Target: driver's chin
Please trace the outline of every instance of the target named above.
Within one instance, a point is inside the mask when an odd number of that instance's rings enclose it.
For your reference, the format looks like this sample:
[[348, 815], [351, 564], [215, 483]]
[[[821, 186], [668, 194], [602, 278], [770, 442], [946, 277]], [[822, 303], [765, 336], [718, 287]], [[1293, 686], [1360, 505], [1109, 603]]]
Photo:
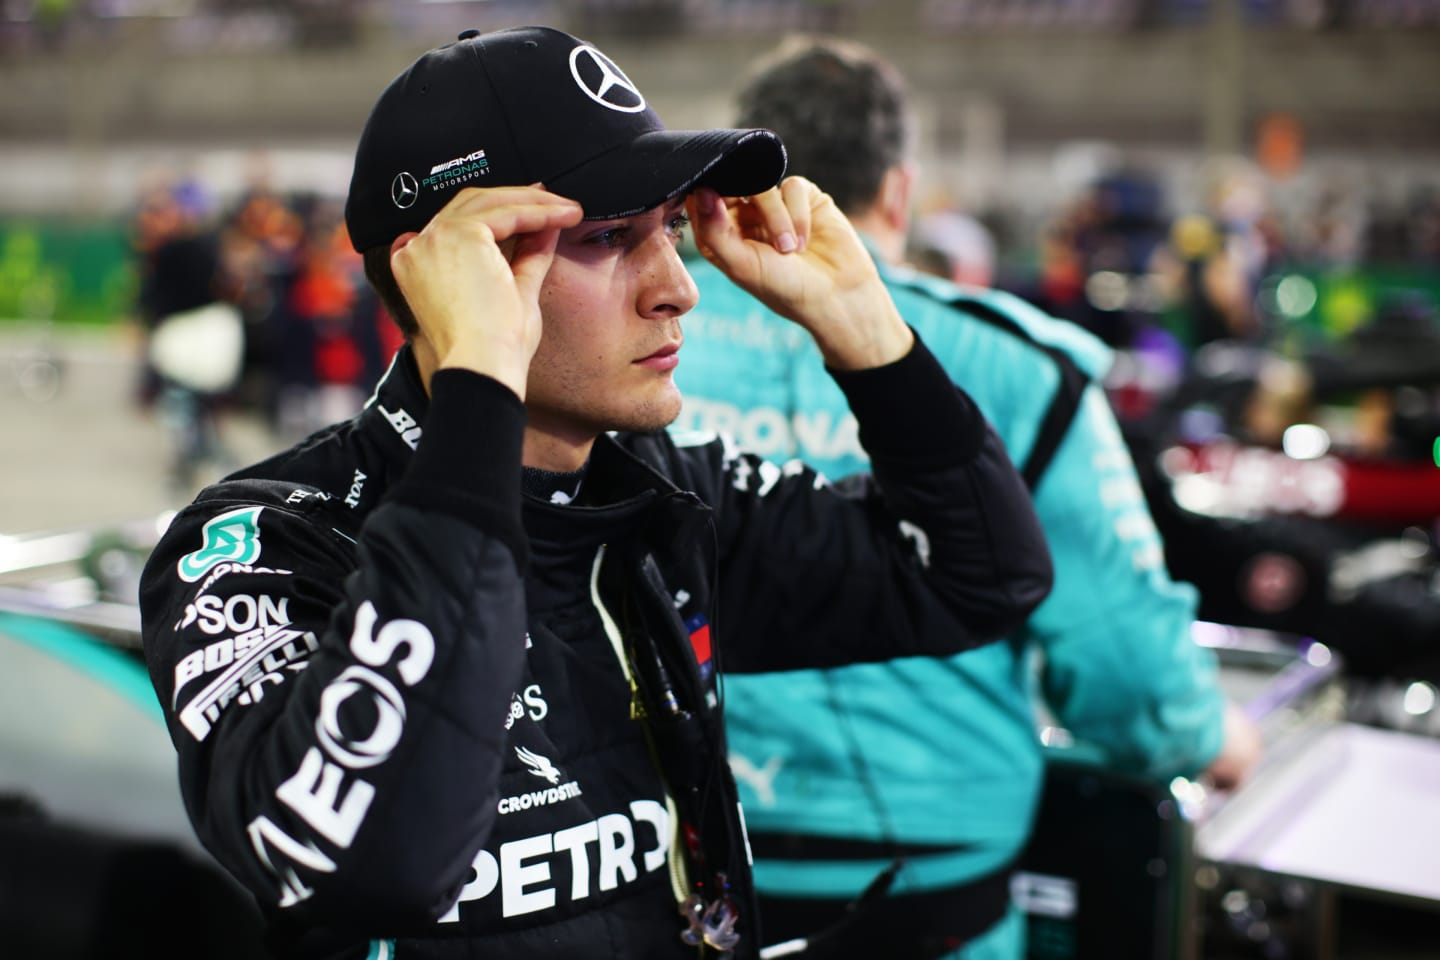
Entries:
[[671, 383], [667, 389], [634, 406], [626, 412], [622, 422], [611, 428], [631, 432], [650, 432], [663, 429], [671, 424], [679, 417], [681, 410], [681, 398], [678, 390]]

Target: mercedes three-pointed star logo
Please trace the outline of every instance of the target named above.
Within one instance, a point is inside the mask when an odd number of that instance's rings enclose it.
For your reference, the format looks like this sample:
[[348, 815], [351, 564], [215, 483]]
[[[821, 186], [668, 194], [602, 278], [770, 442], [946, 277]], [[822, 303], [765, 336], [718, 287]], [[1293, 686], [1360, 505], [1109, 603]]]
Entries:
[[392, 181], [391, 192], [392, 200], [399, 209], [406, 209], [414, 205], [418, 199], [419, 193], [418, 184], [414, 176], [407, 172], [400, 172]]
[[[612, 61], [594, 47], [583, 45], [572, 49], [569, 60], [571, 73], [580, 88], [591, 98], [609, 109], [629, 113], [636, 113], [646, 109], [646, 101], [636, 87]], [[580, 63], [582, 56], [594, 66], [588, 73], [598, 72], [598, 77], [588, 80], [581, 74]]]

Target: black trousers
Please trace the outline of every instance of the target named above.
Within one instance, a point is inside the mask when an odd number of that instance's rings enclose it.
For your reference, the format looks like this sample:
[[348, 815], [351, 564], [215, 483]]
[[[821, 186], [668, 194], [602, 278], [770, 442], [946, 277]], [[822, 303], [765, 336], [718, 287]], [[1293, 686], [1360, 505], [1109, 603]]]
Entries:
[[849, 958], [900, 960], [932, 960], [955, 950], [990, 929], [1003, 918], [1008, 910], [1010, 867], [963, 885], [934, 891], [893, 896], [882, 895], [851, 901], [761, 895], [759, 899], [761, 929], [768, 946], [803, 937], [809, 941], [808, 948], [793, 955], [812, 960], [843, 960]]

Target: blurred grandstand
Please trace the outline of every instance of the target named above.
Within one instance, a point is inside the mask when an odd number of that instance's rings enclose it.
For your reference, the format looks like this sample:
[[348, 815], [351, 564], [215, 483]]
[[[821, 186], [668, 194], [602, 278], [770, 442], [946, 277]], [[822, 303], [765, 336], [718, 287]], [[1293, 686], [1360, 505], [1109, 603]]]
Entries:
[[[482, 2], [370, 0], [5, 0], [0, 3], [0, 82], [10, 94], [0, 104], [0, 317], [103, 320], [129, 310], [124, 224], [158, 169], [202, 185], [219, 209], [252, 190], [256, 151], [264, 151], [270, 187], [282, 194], [334, 199], [346, 190], [352, 144], [373, 94], [418, 51], [465, 28], [545, 21], [594, 39], [622, 58], [672, 127], [725, 123], [737, 67], [785, 31], [831, 31], [858, 36], [906, 65], [919, 111], [921, 192], [935, 209], [960, 209], [993, 229], [1000, 282], [1023, 290], [1040, 279], [1056, 223], [1105, 184], [1148, 182], [1147, 231], [1162, 232], [1182, 214], [1212, 214], [1219, 183], [1247, 168], [1251, 223], [1297, 267], [1346, 271], [1434, 264], [1440, 238], [1440, 62], [1440, 0], [560, 0]], [[1323, 282], [1312, 319], [1353, 328], [1363, 317], [1326, 320]], [[1341, 308], [1356, 313], [1354, 284], [1340, 292]]]

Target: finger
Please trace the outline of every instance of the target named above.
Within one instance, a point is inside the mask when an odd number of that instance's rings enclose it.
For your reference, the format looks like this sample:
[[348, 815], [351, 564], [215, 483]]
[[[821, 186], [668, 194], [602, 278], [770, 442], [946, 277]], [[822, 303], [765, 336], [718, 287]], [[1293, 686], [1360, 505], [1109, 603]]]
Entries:
[[550, 192], [537, 185], [530, 186], [472, 187], [461, 189], [430, 222], [440, 227], [453, 220], [470, 217], [479, 217], [489, 224], [499, 237], [546, 228], [546, 211], [564, 211], [563, 217], [584, 215], [577, 201]]
[[781, 196], [790, 216], [797, 242], [797, 250], [804, 250], [808, 242], [813, 224], [812, 209], [813, 198], [820, 192], [808, 181], [799, 177], [790, 177], [783, 181], [780, 187]]
[[758, 218], [771, 245], [782, 253], [792, 253], [798, 249], [798, 240], [792, 215], [780, 190], [774, 188], [751, 197], [749, 207], [752, 215]]
[[583, 219], [583, 211], [579, 204], [568, 201], [562, 204], [545, 203], [509, 205], [473, 214], [487, 225], [494, 235], [497, 242], [503, 242], [514, 236], [576, 226]]
[[558, 241], [560, 230], [556, 228], [522, 235], [516, 238], [511, 261], [511, 266], [515, 279], [517, 291], [526, 303], [537, 302], [541, 286], [553, 260]]
[[731, 264], [747, 254], [744, 238], [734, 219], [735, 215], [711, 188], [697, 188], [687, 200], [696, 243], [703, 256], [729, 273]]
[[437, 216], [443, 215], [448, 211], [460, 211], [472, 213], [491, 208], [497, 208], [514, 204], [540, 204], [573, 205], [576, 201], [551, 192], [539, 184], [490, 187], [464, 187], [445, 205]]
[[727, 206], [731, 213], [732, 218], [739, 227], [743, 236], [759, 242], [770, 243], [770, 235], [763, 207], [751, 202], [751, 197], [737, 198], [734, 203], [727, 201]]
[[393, 240], [391, 245], [390, 252], [392, 259], [397, 252], [409, 244], [419, 234], [413, 230], [400, 235]]

